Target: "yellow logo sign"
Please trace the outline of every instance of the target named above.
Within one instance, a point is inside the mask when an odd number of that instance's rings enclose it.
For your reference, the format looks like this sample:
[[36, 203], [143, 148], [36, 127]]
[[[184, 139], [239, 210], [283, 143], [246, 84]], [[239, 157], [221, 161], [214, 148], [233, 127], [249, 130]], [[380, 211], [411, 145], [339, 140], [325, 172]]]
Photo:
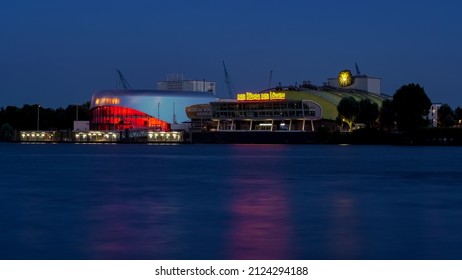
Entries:
[[278, 100], [285, 100], [286, 96], [284, 92], [273, 92], [257, 93], [248, 92], [244, 93], [241, 93], [237, 94], [237, 100], [240, 101], [259, 101]]
[[340, 72], [338, 76], [338, 82], [341, 87], [346, 87], [352, 85], [354, 82], [354, 78], [349, 70], [344, 70]]

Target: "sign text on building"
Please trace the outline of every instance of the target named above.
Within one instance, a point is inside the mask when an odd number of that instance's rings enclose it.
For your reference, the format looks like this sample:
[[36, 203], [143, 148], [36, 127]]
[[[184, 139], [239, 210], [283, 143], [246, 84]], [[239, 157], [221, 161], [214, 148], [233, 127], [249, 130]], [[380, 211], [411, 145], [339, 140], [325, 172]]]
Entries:
[[277, 100], [285, 100], [286, 98], [285, 93], [283, 92], [271, 92], [257, 93], [247, 92], [245, 93], [241, 93], [237, 94], [237, 100], [240, 101], [258, 101]]

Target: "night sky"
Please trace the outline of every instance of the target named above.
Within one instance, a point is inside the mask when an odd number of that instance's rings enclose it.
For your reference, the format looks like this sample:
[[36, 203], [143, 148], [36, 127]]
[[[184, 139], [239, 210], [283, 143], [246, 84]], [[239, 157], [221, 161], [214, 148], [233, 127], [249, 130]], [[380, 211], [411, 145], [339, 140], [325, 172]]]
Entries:
[[462, 75], [462, 4], [458, 1], [311, 1], [239, 0], [229, 1], [207, 0], [155, 0], [109, 1], [15, 0], [2, 2], [0, 9], [0, 108], [9, 105], [37, 104], [54, 108], [89, 101], [93, 92], [98, 90], [116, 88], [117, 75], [115, 69], [120, 69], [133, 87], [139, 89], [155, 89], [157, 81], [166, 79], [168, 74], [181, 73], [188, 79], [204, 79], [217, 81], [218, 97], [227, 97], [222, 60], [226, 62], [232, 84], [237, 91], [260, 91], [268, 86], [270, 70], [273, 70], [272, 86], [280, 82], [287, 85], [309, 81], [320, 86], [330, 77], [336, 77], [340, 70], [349, 69], [354, 73], [356, 62], [362, 74], [382, 78], [382, 92], [391, 95], [402, 85], [419, 82], [433, 102], [447, 103], [453, 107], [462, 106], [462, 88], [460, 82]]

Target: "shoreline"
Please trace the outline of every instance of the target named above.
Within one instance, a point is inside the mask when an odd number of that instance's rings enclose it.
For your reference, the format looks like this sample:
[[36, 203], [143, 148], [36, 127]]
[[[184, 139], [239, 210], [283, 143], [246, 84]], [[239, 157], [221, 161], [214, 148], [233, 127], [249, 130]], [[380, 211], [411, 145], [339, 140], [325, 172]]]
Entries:
[[362, 129], [351, 132], [332, 132], [320, 130], [315, 132], [289, 131], [280, 132], [268, 131], [227, 131], [195, 132], [185, 133], [181, 141], [151, 141], [145, 138], [109, 141], [80, 141], [69, 138], [60, 139], [40, 140], [23, 141], [15, 139], [11, 140], [2, 140], [2, 142], [19, 143], [38, 143], [71, 144], [158, 144], [162, 145], [195, 144], [302, 144], [339, 144], [362, 145], [391, 145], [414, 146], [462, 146], [462, 129], [455, 128], [445, 129], [423, 129], [410, 133], [390, 132], [372, 129]]

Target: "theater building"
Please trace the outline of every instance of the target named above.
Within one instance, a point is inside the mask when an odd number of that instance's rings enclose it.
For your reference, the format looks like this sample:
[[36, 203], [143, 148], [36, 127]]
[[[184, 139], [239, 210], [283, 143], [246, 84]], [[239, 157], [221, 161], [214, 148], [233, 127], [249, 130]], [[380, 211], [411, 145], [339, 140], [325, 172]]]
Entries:
[[314, 131], [314, 121], [321, 119], [323, 114], [322, 107], [312, 100], [292, 99], [284, 92], [272, 92], [256, 93], [246, 92], [248, 93], [237, 94], [237, 100], [221, 100], [205, 104], [191, 106], [186, 109], [188, 115], [193, 121], [195, 129], [219, 131]]
[[185, 111], [186, 107], [194, 104], [214, 102], [216, 98], [213, 92], [201, 92], [154, 90], [103, 90], [93, 94], [90, 107], [90, 130], [104, 131], [113, 130], [138, 129], [150, 129], [156, 131], [170, 131], [174, 125], [189, 121]]

